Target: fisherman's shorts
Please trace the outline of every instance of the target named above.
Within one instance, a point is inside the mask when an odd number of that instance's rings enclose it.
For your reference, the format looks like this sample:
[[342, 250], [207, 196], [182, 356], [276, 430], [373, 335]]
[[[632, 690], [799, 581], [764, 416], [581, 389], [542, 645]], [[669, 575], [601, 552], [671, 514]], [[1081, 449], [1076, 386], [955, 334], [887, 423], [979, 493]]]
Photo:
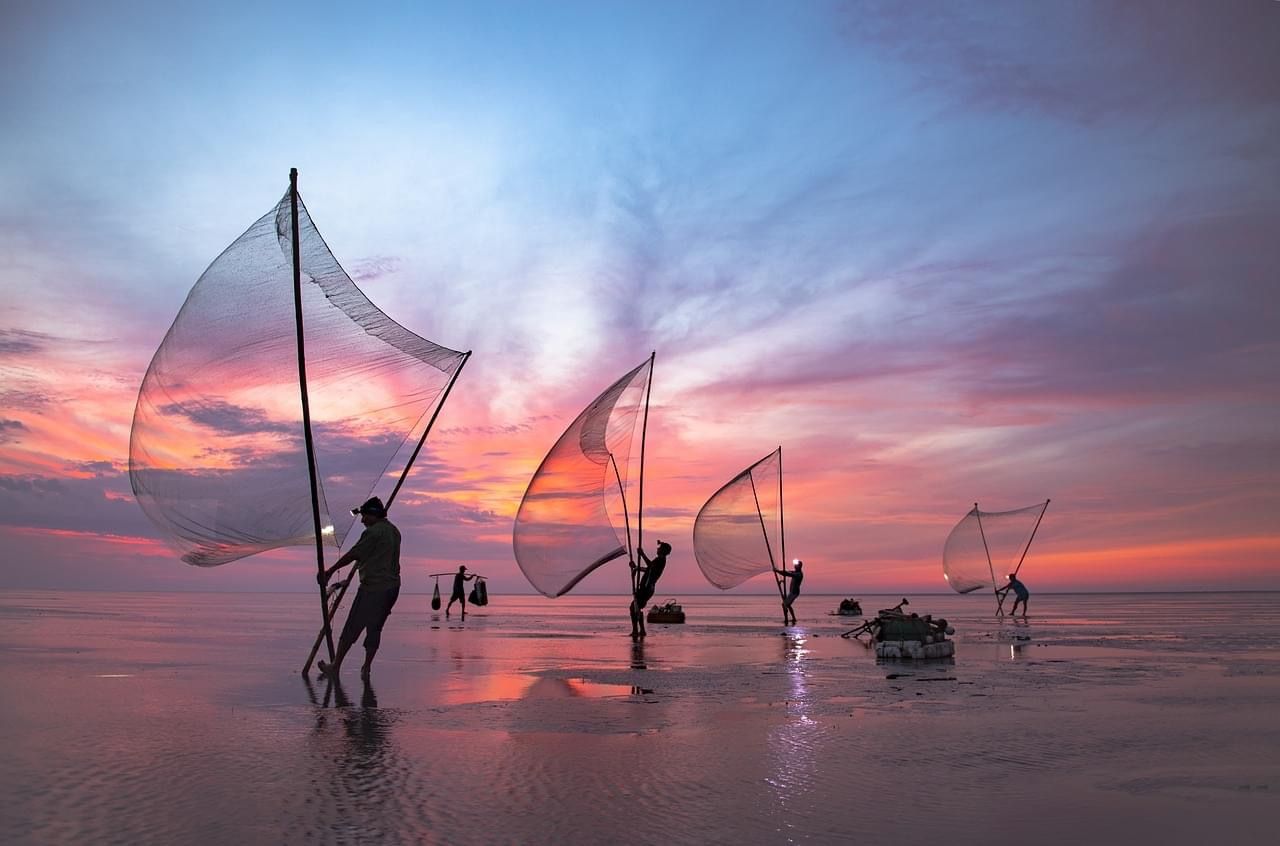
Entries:
[[381, 632], [386, 620], [398, 598], [399, 585], [380, 591], [367, 591], [362, 588], [358, 590], [350, 610], [341, 635], [341, 641], [352, 643], [358, 638], [361, 632], [365, 632], [364, 649], [369, 650], [376, 650], [380, 644]]

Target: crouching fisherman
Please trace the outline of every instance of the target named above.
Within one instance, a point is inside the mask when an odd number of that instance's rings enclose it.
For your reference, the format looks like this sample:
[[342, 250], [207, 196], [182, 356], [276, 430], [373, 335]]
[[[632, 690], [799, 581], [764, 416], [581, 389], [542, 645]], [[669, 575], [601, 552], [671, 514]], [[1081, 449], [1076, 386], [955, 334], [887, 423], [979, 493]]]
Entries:
[[632, 565], [636, 572], [636, 586], [633, 592], [633, 599], [630, 605], [630, 613], [632, 629], [631, 638], [638, 639], [646, 637], [647, 633], [645, 626], [644, 609], [654, 595], [658, 581], [665, 569], [668, 556], [673, 549], [668, 543], [659, 541], [657, 545], [657, 555], [651, 560], [642, 550], [638, 551], [643, 563], [639, 565]]
[[337, 676], [345, 656], [363, 630], [365, 658], [361, 673], [367, 678], [380, 643], [382, 629], [398, 597], [400, 589], [400, 559], [401, 533], [387, 518], [385, 506], [379, 498], [373, 497], [351, 512], [360, 517], [365, 528], [356, 544], [338, 559], [332, 567], [316, 577], [322, 588], [339, 569], [355, 563], [358, 568], [360, 580], [359, 587], [341, 634], [333, 665], [320, 661], [318, 665], [322, 674]]

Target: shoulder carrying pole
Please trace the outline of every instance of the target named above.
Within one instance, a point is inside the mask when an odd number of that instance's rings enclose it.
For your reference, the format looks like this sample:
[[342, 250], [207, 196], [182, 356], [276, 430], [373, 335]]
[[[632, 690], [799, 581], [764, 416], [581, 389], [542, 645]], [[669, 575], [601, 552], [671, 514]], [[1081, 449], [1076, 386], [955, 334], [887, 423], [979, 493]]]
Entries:
[[[318, 498], [318, 484], [313, 437], [311, 425], [307, 379], [306, 375], [299, 235], [297, 175], [297, 168], [292, 168], [290, 174], [290, 199], [292, 230], [293, 278], [298, 365], [304, 436], [309, 475], [314, 533], [316, 545], [318, 574], [322, 576], [325, 570], [325, 558]], [[334, 661], [335, 656], [325, 588], [319, 586], [323, 624], [322, 635], [326, 644], [330, 662]]]

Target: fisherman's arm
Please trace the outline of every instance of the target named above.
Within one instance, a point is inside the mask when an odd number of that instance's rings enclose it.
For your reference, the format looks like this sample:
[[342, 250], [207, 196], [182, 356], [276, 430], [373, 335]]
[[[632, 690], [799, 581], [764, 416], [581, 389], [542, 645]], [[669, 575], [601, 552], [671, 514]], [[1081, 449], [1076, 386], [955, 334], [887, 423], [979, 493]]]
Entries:
[[317, 582], [322, 586], [326, 585], [327, 583], [338, 570], [358, 561], [358, 556], [354, 554], [358, 551], [354, 546], [353, 549], [344, 554], [335, 562], [333, 566], [317, 574]]
[[348, 551], [339, 557], [333, 566], [317, 575], [317, 581], [323, 587], [332, 577], [339, 570], [366, 557], [375, 545], [376, 541], [370, 533], [366, 532], [360, 538]]

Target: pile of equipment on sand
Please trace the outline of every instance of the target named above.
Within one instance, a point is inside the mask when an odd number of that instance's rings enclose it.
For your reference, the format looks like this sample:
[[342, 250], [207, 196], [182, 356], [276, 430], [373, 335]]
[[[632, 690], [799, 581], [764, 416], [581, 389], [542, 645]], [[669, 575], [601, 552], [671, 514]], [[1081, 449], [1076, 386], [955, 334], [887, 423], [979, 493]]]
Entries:
[[954, 655], [954, 641], [946, 639], [955, 632], [945, 619], [934, 620], [931, 615], [908, 614], [901, 609], [910, 603], [905, 598], [894, 608], [879, 610], [876, 617], [866, 621], [860, 626], [842, 634], [844, 638], [852, 637], [860, 640], [864, 634], [869, 637], [868, 646], [874, 644], [877, 658], [914, 660], [950, 657]]
[[675, 598], [667, 600], [664, 604], [651, 606], [646, 616], [647, 623], [685, 624], [685, 614]]

